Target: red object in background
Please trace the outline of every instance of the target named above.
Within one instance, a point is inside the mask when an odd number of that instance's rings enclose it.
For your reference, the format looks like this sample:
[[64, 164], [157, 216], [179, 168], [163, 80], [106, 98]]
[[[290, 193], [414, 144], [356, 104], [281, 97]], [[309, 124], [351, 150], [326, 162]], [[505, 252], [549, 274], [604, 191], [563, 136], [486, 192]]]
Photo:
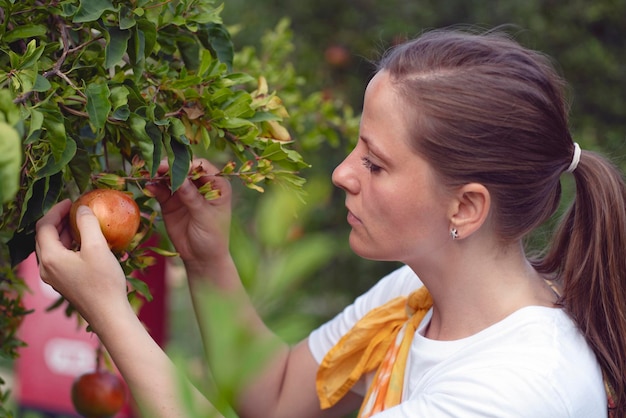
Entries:
[[[24, 294], [23, 300], [26, 307], [35, 311], [26, 316], [19, 330], [19, 337], [28, 345], [20, 350], [20, 355], [15, 364], [16, 386], [15, 399], [20, 409], [37, 411], [62, 415], [75, 415], [70, 396], [72, 382], [77, 376], [95, 370], [96, 349], [98, 342], [96, 335], [86, 331], [86, 323], [79, 324], [75, 318], [66, 318], [63, 306], [49, 312], [45, 311], [58, 299], [59, 294], [48, 285], [41, 281], [35, 255], [33, 254], [19, 266], [19, 273], [25, 280], [31, 291]], [[167, 296], [164, 257], [156, 255], [157, 263], [147, 269], [144, 274], [136, 276], [148, 284], [154, 299], [142, 307], [139, 316], [157, 343], [163, 347], [167, 337]], [[134, 416], [129, 403], [119, 414], [115, 418], [130, 418]]]

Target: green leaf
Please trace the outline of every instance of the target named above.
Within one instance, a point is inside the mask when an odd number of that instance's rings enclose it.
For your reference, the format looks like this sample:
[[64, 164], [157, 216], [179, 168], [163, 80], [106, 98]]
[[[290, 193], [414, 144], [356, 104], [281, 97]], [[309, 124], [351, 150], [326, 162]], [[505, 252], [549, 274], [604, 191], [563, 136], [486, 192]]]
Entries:
[[75, 14], [78, 8], [75, 4], [70, 4], [66, 2], [61, 3], [60, 16], [69, 18]]
[[11, 43], [17, 40], [42, 36], [46, 35], [47, 31], [47, 27], [45, 25], [37, 24], [29, 24], [20, 26], [14, 28], [9, 31], [3, 36], [2, 41], [7, 43]]
[[111, 0], [80, 0], [80, 4], [73, 19], [73, 23], [81, 23], [92, 22], [100, 18], [105, 11], [114, 11], [118, 10], [112, 4]]
[[68, 137], [66, 140], [65, 145], [63, 152], [58, 160], [53, 157], [54, 156], [49, 156], [48, 160], [45, 166], [40, 169], [36, 174], [36, 178], [41, 178], [50, 176], [57, 173], [63, 169], [63, 167], [67, 166], [72, 159], [74, 158], [77, 148], [76, 142], [72, 138]]
[[26, 139], [24, 142], [25, 144], [29, 144], [39, 139], [40, 135], [43, 125], [44, 117], [43, 113], [34, 108], [29, 109], [30, 117], [30, 121], [28, 134]]
[[58, 202], [60, 196], [63, 189], [62, 173], [60, 172], [47, 178], [46, 184], [45, 197], [43, 201], [42, 208], [42, 214], [45, 214], [52, 206]]
[[13, 199], [19, 189], [20, 168], [23, 158], [20, 138], [16, 130], [11, 126], [4, 122], [0, 122], [0, 199], [3, 204]]
[[145, 159], [148, 166], [152, 177], [156, 175], [157, 170], [160, 163], [163, 146], [163, 136], [161, 131], [155, 123], [149, 122], [146, 127], [146, 131], [150, 137], [153, 143], [154, 149], [152, 155], [152, 162], [149, 158]]
[[165, 144], [169, 165], [169, 170], [172, 192], [177, 190], [188, 176], [190, 165], [190, 151], [188, 147], [174, 139], [169, 135], [165, 135]]
[[291, 189], [299, 193], [302, 193], [302, 188], [306, 182], [306, 179], [295, 174], [289, 173], [280, 173], [280, 175], [276, 177], [276, 181]]
[[21, 119], [20, 111], [18, 107], [12, 102], [14, 98], [10, 91], [6, 89], [0, 89], [0, 120], [7, 123], [12, 126], [16, 126]]
[[217, 7], [213, 7], [213, 1], [193, 1], [195, 8], [186, 10], [185, 14], [186, 20], [185, 24], [191, 31], [198, 24], [203, 24], [211, 22], [219, 23], [222, 21], [220, 15], [224, 7], [223, 3]]
[[39, 74], [37, 74], [35, 82], [32, 88], [33, 91], [40, 92], [44, 92], [49, 90], [52, 86], [51, 84], [46, 78]]
[[202, 26], [202, 30], [199, 31], [199, 39], [203, 46], [208, 49], [214, 51], [218, 59], [227, 65], [229, 73], [232, 69], [234, 53], [234, 48], [230, 34], [226, 28], [223, 25], [215, 23], [210, 23]]
[[63, 115], [61, 113], [58, 108], [42, 107], [41, 110], [44, 116], [43, 121], [43, 127], [46, 131], [48, 135], [46, 136], [51, 147], [51, 151], [55, 159], [60, 159], [64, 151], [67, 137], [65, 128]]
[[287, 158], [288, 156], [285, 150], [281, 144], [277, 142], [274, 142], [267, 145], [262, 153], [262, 157], [269, 159], [273, 161], [279, 161]]
[[183, 35], [177, 37], [176, 41], [176, 45], [179, 51], [187, 69], [191, 70], [195, 70], [199, 67], [200, 61], [200, 48], [196, 41], [194, 37], [190, 36], [181, 36]]
[[231, 85], [240, 85], [250, 83], [255, 81], [254, 77], [248, 74], [242, 73], [233, 73], [226, 75], [223, 80], [230, 82], [224, 84]]
[[156, 27], [153, 23], [146, 20], [141, 20], [138, 24], [138, 28], [137, 33], [141, 33], [144, 39], [144, 43], [145, 45], [143, 51], [144, 56], [147, 57], [151, 54], [157, 42], [157, 32]]
[[19, 225], [18, 230], [33, 226], [38, 219], [57, 201], [62, 189], [62, 175], [60, 172], [49, 177], [41, 178], [33, 182], [28, 189], [22, 207], [22, 214]]
[[109, 100], [110, 92], [108, 85], [105, 83], [101, 84], [97, 83], [92, 83], [87, 86], [86, 92], [87, 98], [86, 109], [90, 119], [90, 124], [99, 130], [104, 127], [112, 107]]
[[209, 74], [214, 64], [214, 59], [209, 50], [203, 49], [200, 52], [200, 57], [199, 66], [197, 70], [197, 74], [202, 77]]
[[150, 302], [153, 298], [153, 297], [147, 284], [143, 281], [139, 279], [135, 278], [131, 276], [127, 276], [126, 279], [136, 291], [140, 294], [145, 297], [146, 301]]
[[128, 51], [129, 56], [131, 65], [137, 65], [143, 67], [146, 58], [145, 49], [146, 44], [145, 33], [142, 29], [132, 29], [132, 35], [130, 39], [130, 45]]
[[122, 5], [119, 11], [119, 28], [123, 30], [132, 28], [136, 23], [135, 16], [132, 10], [126, 6]]
[[[172, 135], [176, 138], [181, 138], [185, 136], [186, 130], [186, 129], [183, 123], [180, 119], [173, 117], [169, 119], [170, 123], [170, 129], [169, 129]], [[188, 140], [183, 140], [182, 142], [186, 144], [188, 144]]]
[[253, 117], [249, 118], [249, 120], [256, 123], [259, 122], [274, 120], [280, 121], [282, 118], [271, 112], [264, 112], [260, 111], [262, 112], [256, 112]]
[[43, 53], [46, 45], [35, 46], [38, 45], [34, 39], [28, 43], [25, 54], [21, 58], [19, 65], [14, 68], [19, 69], [26, 69], [34, 67], [36, 68], [37, 64]]
[[203, 82], [202, 78], [199, 76], [188, 76], [180, 79], [175, 80], [170, 83], [170, 87], [173, 89], [184, 89], [190, 87], [194, 87]]
[[28, 92], [32, 90], [34, 86], [38, 76], [37, 69], [32, 67], [30, 68], [24, 68], [20, 70], [16, 71], [16, 75], [14, 79], [15, 81], [19, 81], [20, 87], [23, 92]]
[[229, 104], [225, 107], [223, 109], [226, 116], [232, 118], [243, 118], [247, 119], [253, 116], [255, 112], [251, 107], [252, 98], [247, 94], [238, 94], [233, 101], [229, 102]]
[[[121, 109], [124, 109], [124, 112], [129, 110], [128, 103], [128, 97], [130, 93], [129, 89], [125, 86], [116, 86], [111, 89], [110, 100], [111, 105], [113, 110], [117, 112]], [[125, 118], [120, 120], [125, 120], [128, 118], [128, 114]]]
[[110, 89], [110, 94], [111, 104], [115, 110], [121, 106], [128, 104], [128, 97], [130, 94], [130, 90], [125, 86], [116, 86]]
[[114, 110], [111, 117], [117, 120], [124, 121], [128, 120], [129, 117], [131, 113], [130, 109], [127, 104], [122, 106]]
[[12, 268], [16, 266], [28, 257], [35, 249], [35, 230], [34, 223], [31, 227], [15, 231], [12, 237], [7, 244], [9, 251]]
[[91, 183], [91, 177], [92, 169], [90, 163], [90, 157], [89, 153], [85, 148], [81, 141], [76, 141], [77, 149], [74, 156], [69, 164], [69, 168], [74, 179], [81, 193], [83, 193], [88, 188]]
[[251, 127], [256, 127], [253, 123], [246, 119], [240, 118], [233, 118], [225, 117], [214, 121], [215, 126], [223, 128], [232, 130]]
[[58, 308], [63, 305], [63, 304], [66, 300], [63, 296], [59, 296], [52, 304], [48, 306], [45, 310], [47, 312], [53, 311], [53, 310]]
[[154, 165], [153, 155], [155, 150], [155, 146], [152, 138], [148, 134], [146, 130], [147, 120], [135, 114], [131, 114], [129, 118], [129, 126], [135, 140], [139, 147], [140, 152], [143, 159], [146, 162], [148, 170], [152, 173], [152, 169]]
[[107, 36], [108, 38], [105, 50], [105, 62], [104, 66], [108, 69], [113, 67], [121, 61], [127, 50], [128, 42], [131, 36], [131, 30], [121, 30], [115, 27], [109, 27], [107, 31]]

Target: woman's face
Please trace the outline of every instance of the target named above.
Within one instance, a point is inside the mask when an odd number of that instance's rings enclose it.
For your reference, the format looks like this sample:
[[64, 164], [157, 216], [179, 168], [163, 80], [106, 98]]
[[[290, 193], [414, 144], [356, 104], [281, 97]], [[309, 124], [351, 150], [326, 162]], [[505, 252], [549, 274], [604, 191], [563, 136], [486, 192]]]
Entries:
[[333, 172], [333, 183], [346, 192], [347, 221], [352, 227], [350, 242], [352, 250], [364, 258], [412, 263], [425, 262], [424, 257], [430, 257], [446, 242], [450, 240], [448, 211], [450, 200], [444, 189], [436, 179], [430, 165], [410, 148], [409, 143], [411, 139], [407, 129], [405, 111], [407, 106], [391, 85], [388, 74], [383, 71], [375, 76], [366, 89], [358, 143], [354, 149]]

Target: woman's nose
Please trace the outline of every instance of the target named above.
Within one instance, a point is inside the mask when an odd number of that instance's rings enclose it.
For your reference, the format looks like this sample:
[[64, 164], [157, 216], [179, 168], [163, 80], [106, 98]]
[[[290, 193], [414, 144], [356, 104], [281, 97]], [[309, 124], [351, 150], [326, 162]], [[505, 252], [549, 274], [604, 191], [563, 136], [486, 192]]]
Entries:
[[351, 153], [337, 166], [333, 172], [332, 177], [332, 181], [334, 185], [344, 190], [349, 193], [356, 193], [358, 190], [358, 182], [354, 174], [354, 167], [352, 162], [353, 158], [353, 153]]

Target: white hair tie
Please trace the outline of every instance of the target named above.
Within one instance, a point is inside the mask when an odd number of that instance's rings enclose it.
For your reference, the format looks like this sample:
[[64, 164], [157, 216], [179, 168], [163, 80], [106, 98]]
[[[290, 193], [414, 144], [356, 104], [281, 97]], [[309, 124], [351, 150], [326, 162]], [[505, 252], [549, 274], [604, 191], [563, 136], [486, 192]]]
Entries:
[[566, 172], [571, 173], [576, 169], [580, 160], [581, 153], [581, 149], [578, 143], [574, 142], [574, 151], [573, 155], [572, 160], [569, 166], [566, 170]]

